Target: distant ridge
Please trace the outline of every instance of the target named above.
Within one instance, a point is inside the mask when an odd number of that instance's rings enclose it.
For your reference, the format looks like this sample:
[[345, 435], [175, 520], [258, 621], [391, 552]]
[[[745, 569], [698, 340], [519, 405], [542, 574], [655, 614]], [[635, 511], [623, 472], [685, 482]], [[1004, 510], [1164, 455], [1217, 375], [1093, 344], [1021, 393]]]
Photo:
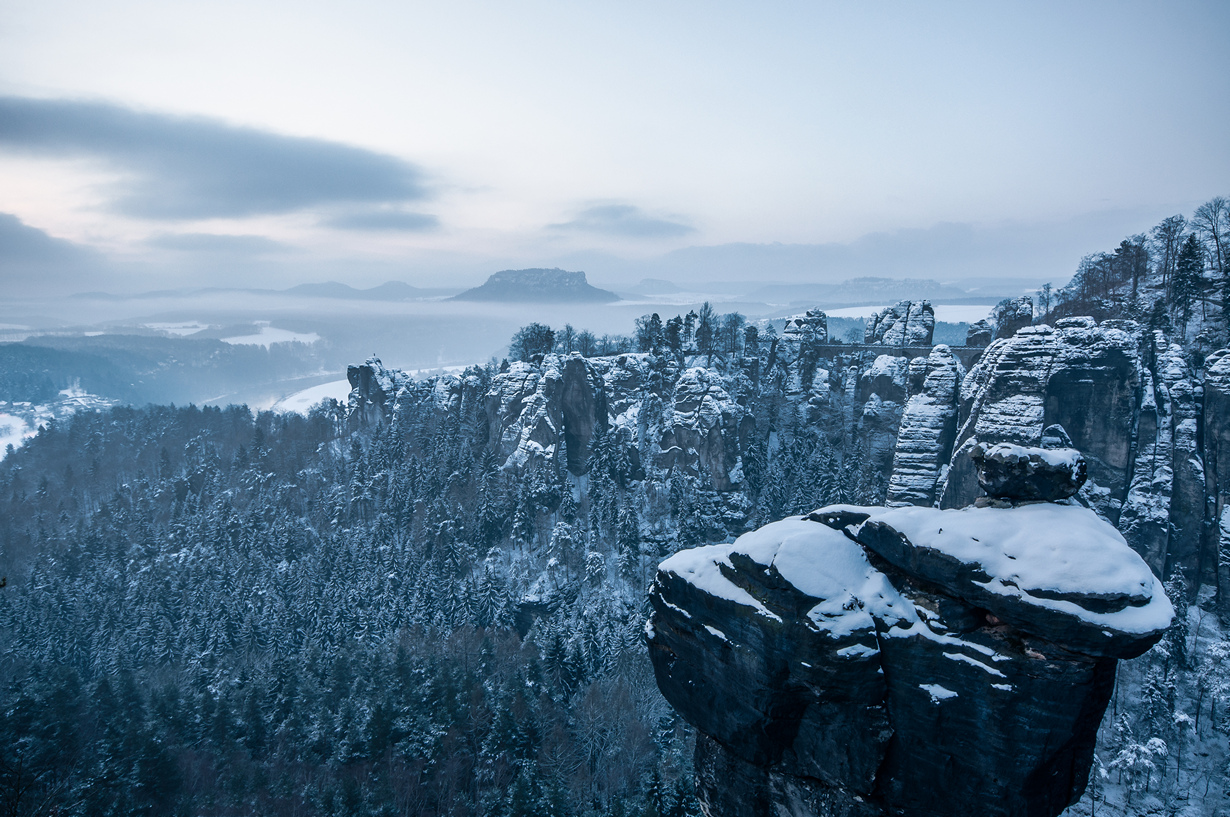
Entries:
[[441, 297], [456, 294], [457, 288], [420, 288], [396, 280], [366, 289], [358, 289], [344, 283], [330, 281], [321, 283], [306, 283], [283, 289], [227, 287], [210, 287], [185, 289], [149, 291], [126, 295], [95, 291], [76, 293], [68, 297], [77, 299], [112, 300], [167, 298], [179, 298], [212, 293], [242, 293], [266, 296], [285, 295], [296, 297], [321, 298], [339, 300], [370, 300], [393, 301], [417, 300]]
[[532, 268], [519, 270], [505, 270], [492, 274], [484, 284], [456, 295], [452, 300], [481, 301], [556, 302], [612, 302], [620, 298], [614, 293], [588, 285], [585, 273], [554, 269]]
[[311, 297], [320, 297], [340, 299], [405, 300], [420, 298], [432, 293], [432, 291], [421, 289], [402, 282], [391, 281], [368, 289], [357, 289], [343, 283], [331, 281], [330, 282], [302, 284], [283, 291], [288, 294]]

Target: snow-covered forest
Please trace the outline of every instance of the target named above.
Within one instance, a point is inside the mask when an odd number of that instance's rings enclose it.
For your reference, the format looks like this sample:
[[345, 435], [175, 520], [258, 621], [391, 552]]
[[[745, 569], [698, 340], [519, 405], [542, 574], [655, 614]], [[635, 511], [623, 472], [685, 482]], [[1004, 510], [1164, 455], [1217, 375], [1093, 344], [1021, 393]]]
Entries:
[[[871, 391], [852, 409], [858, 383], [894, 382], [894, 369], [853, 356], [819, 369], [821, 334], [801, 318], [793, 369], [777, 365], [778, 333], [711, 310], [669, 319], [645, 315], [628, 339], [603, 340], [532, 324], [513, 337], [511, 362], [400, 385], [388, 406], [352, 409], [330, 401], [305, 416], [195, 407], [119, 407], [50, 424], [0, 466], [0, 814], [113, 815], [692, 815], [692, 733], [657, 691], [643, 643], [646, 588], [659, 561], [683, 547], [726, 539], [767, 522], [833, 502], [884, 503], [901, 409]], [[1140, 659], [1121, 665], [1114, 703], [1103, 725], [1092, 783], [1076, 814], [1217, 813], [1225, 807], [1230, 721], [1230, 641], [1209, 589], [1177, 570], [1167, 585], [1182, 614], [1164, 641]], [[1035, 321], [1092, 313], [1100, 319], [1129, 317], [1180, 342], [1193, 371], [1230, 337], [1225, 200], [1210, 221], [1171, 222], [1082, 263], [1071, 286], [1039, 293]], [[537, 444], [528, 429], [510, 457], [500, 401], [518, 378], [543, 378], [570, 353], [597, 354], [626, 350], [600, 364], [641, 401], [609, 407], [614, 422], [594, 428], [582, 452]], [[658, 416], [688, 402], [695, 392], [697, 424], [708, 411], [737, 428], [738, 450], [679, 458], [672, 467], [642, 451]]]

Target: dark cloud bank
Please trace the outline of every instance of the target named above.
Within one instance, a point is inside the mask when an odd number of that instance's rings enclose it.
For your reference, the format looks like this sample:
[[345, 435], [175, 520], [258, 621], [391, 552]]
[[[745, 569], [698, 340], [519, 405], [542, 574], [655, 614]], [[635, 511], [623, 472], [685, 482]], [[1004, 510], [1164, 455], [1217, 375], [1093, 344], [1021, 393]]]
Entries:
[[9, 96], [0, 98], [0, 148], [46, 157], [94, 157], [122, 171], [127, 177], [110, 189], [112, 210], [126, 215], [162, 220], [244, 217], [342, 205], [371, 205], [421, 201], [429, 197], [422, 170], [397, 157], [325, 140], [286, 136], [205, 119], [141, 112], [102, 102], [33, 99]]
[[25, 224], [15, 215], [0, 213], [0, 291], [11, 296], [25, 296], [49, 289], [75, 288], [80, 289], [92, 288], [100, 277], [105, 277], [110, 271], [110, 266], [105, 256], [91, 249], [67, 240], [56, 238], [43, 231]]

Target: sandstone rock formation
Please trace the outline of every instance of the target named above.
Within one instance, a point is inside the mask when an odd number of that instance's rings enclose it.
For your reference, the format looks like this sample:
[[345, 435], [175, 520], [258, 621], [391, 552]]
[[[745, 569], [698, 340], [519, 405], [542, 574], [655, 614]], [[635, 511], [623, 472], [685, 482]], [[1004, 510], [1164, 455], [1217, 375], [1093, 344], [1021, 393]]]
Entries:
[[995, 328], [994, 333], [994, 338], [1010, 338], [1022, 328], [1030, 325], [1033, 320], [1033, 300], [1028, 296], [1022, 296], [1012, 299], [1006, 299], [998, 304], [992, 312], [991, 318]]
[[1174, 614], [1159, 582], [1113, 527], [1081, 506], [1033, 503], [1011, 508], [863, 508], [836, 506], [768, 525], [729, 544], [684, 550], [663, 562], [651, 590], [647, 638], [658, 684], [669, 702], [700, 731], [695, 761], [699, 792], [708, 814], [731, 817], [913, 814], [1052, 817], [1079, 798], [1085, 787], [1098, 724], [1112, 692], [1115, 659], [1138, 655], [1161, 636]]
[[[926, 359], [920, 358], [911, 362], [911, 396], [906, 404], [899, 427], [887, 495], [888, 505], [933, 505], [936, 500], [936, 490], [951, 453], [956, 434], [957, 399], [964, 368], [948, 348], [942, 345], [934, 348]], [[912, 388], [919, 379], [918, 388]]]
[[565, 302], [606, 302], [618, 300], [619, 296], [614, 293], [594, 287], [588, 283], [585, 273], [553, 269], [534, 268], [517, 270], [505, 270], [492, 274], [485, 283], [454, 296], [453, 300], [556, 303]]
[[[1068, 318], [1051, 325], [1023, 326], [1012, 337], [995, 339], [967, 372], [955, 355], [969, 351], [882, 345], [874, 352], [814, 341], [824, 334], [822, 313], [812, 310], [779, 337], [762, 344], [759, 356], [710, 366], [704, 356], [683, 361], [638, 353], [595, 358], [552, 355], [496, 373], [477, 370], [420, 382], [375, 360], [350, 369], [352, 421], [375, 425], [394, 415], [399, 401], [431, 401], [445, 417], [467, 406], [483, 405], [487, 433], [498, 440], [499, 466], [518, 471], [556, 467], [557, 456], [576, 477], [585, 474], [593, 435], [602, 432], [636, 473], [682, 473], [702, 478], [736, 506], [747, 509], [744, 477], [749, 459], [779, 425], [793, 423], [841, 442], [859, 465], [885, 480], [888, 505], [964, 507], [982, 494], [969, 453], [977, 445], [1043, 445], [1048, 430], [1058, 426], [1087, 459], [1088, 479], [1074, 499], [1112, 522], [1159, 576], [1183, 572], [1189, 584], [1215, 587], [1220, 612], [1230, 615], [1230, 454], [1230, 352], [1213, 352], [1198, 369], [1163, 333], [1131, 322]], [[912, 313], [907, 306], [884, 328], [886, 332]]]
[[985, 318], [970, 324], [967, 329], [966, 342], [966, 346], [977, 347], [985, 347], [989, 345], [993, 339], [994, 333], [994, 328], [990, 322]]
[[958, 412], [958, 435], [938, 491], [941, 507], [963, 507], [981, 493], [969, 454], [974, 447], [1006, 443], [1038, 446], [1050, 427], [1060, 427], [1088, 461], [1088, 480], [1075, 497], [1116, 526], [1156, 573], [1167, 577], [1181, 570], [1190, 586], [1200, 583], [1217, 588], [1219, 609], [1230, 615], [1230, 572], [1223, 567], [1228, 549], [1219, 532], [1228, 482], [1226, 455], [1228, 353], [1213, 353], [1205, 362], [1203, 379], [1193, 370], [1180, 347], [1159, 331], [1150, 331], [1133, 322], [1067, 318], [1054, 325], [1023, 326], [1011, 338], [996, 339], [962, 381]]
[[[1007, 443], [1002, 443], [987, 447], [978, 443], [969, 452], [976, 465], [979, 485], [990, 498], [1009, 500], [1055, 501], [1072, 497], [1087, 480], [1087, 469], [1084, 459], [1075, 449], [1062, 447], [1027, 448]], [[1064, 433], [1057, 425], [1057, 433]]]
[[935, 321], [933, 307], [929, 301], [922, 301], [902, 301], [869, 318], [865, 328], [865, 343], [892, 346], [931, 346]]

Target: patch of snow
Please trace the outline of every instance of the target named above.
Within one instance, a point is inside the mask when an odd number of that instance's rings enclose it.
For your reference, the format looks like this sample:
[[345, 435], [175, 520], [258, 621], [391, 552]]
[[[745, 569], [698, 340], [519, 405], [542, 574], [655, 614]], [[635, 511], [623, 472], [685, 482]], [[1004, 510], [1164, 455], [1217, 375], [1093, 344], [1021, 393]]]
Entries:
[[681, 551], [662, 562], [660, 570], [678, 575], [708, 594], [750, 607], [775, 618], [761, 603], [722, 574], [721, 565], [733, 570], [730, 554], [739, 553], [766, 567], [774, 566], [784, 579], [806, 595], [823, 600], [807, 613], [808, 620], [819, 629], [836, 638], [848, 636], [858, 631], [874, 631], [874, 618], [890, 623], [917, 621], [917, 614], [913, 606], [895, 590], [885, 575], [871, 566], [862, 548], [840, 532], [803, 518], [795, 517], [770, 524], [741, 536], [731, 545], [714, 545]]
[[944, 700], [958, 697], [958, 693], [948, 689], [938, 684], [919, 684], [918, 687], [929, 694], [932, 703], [937, 704]]
[[343, 379], [311, 387], [292, 394], [277, 401], [272, 407], [273, 411], [281, 413], [292, 413], [307, 414], [310, 409], [325, 399], [332, 398], [344, 403], [351, 390], [348, 380]]
[[1007, 677], [1000, 671], [988, 666], [977, 660], [969, 656], [958, 653], [944, 653], [944, 658], [969, 664], [983, 670], [988, 673], [1003, 678]]
[[268, 322], [256, 322], [260, 330], [255, 334], [226, 338], [222, 338], [223, 342], [233, 345], [259, 345], [268, 348], [274, 343], [299, 342], [310, 344], [320, 339], [319, 335], [315, 333], [299, 333], [270, 326]]
[[1000, 443], [989, 448], [987, 452], [988, 456], [995, 454], [1010, 458], [1014, 461], [1028, 460], [1033, 455], [1038, 455], [1048, 465], [1058, 468], [1062, 467], [1074, 472], [1082, 457], [1076, 449], [1070, 448], [1050, 449], [1022, 446], [1009, 443]]
[[705, 630], [707, 631], [712, 635], [727, 643], [731, 643], [728, 637], [721, 631], [708, 625], [704, 625]]
[[880, 650], [861, 644], [858, 644], [838, 650], [836, 654], [841, 657], [867, 657], [879, 654]]
[[680, 607], [664, 599], [661, 599], [661, 603], [668, 608], [673, 610], [688, 619], [692, 619], [692, 614]]
[[0, 457], [3, 457], [8, 445], [18, 448], [29, 438], [37, 434], [37, 429], [20, 416], [0, 412]]
[[210, 325], [193, 321], [191, 322], [159, 322], [143, 324], [143, 327], [159, 331], [178, 336], [187, 336], [211, 328]]

